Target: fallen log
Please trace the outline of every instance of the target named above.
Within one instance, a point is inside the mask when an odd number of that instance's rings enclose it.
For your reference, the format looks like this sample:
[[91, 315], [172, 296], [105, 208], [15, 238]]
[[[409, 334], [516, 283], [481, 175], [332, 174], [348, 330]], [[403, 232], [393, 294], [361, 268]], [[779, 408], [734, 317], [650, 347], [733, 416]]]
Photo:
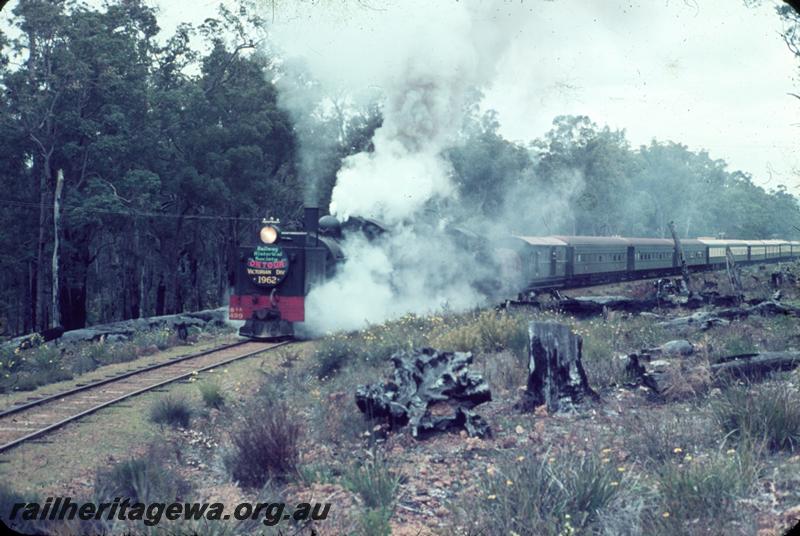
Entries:
[[658, 325], [664, 327], [684, 327], [693, 326], [704, 330], [717, 325], [726, 325], [732, 320], [746, 318], [752, 315], [768, 316], [786, 315], [800, 318], [800, 308], [771, 300], [766, 300], [747, 306], [719, 309], [711, 311], [700, 311], [684, 317], [680, 317], [659, 323]]
[[708, 367], [703, 363], [685, 359], [654, 359], [652, 355], [646, 353], [626, 355], [626, 371], [635, 381], [651, 389], [656, 395], [672, 400], [678, 400], [697, 395], [707, 390], [711, 384], [711, 379]]
[[556, 309], [565, 313], [577, 316], [591, 316], [603, 314], [606, 310], [622, 311], [634, 313], [656, 309], [658, 305], [655, 300], [642, 300], [620, 296], [580, 296], [563, 298], [549, 307], [551, 309]]
[[693, 327], [702, 330], [706, 330], [719, 325], [726, 325], [730, 323], [729, 321], [721, 318], [710, 312], [700, 311], [688, 316], [680, 317], [657, 323], [657, 326], [669, 328], [682, 328]]
[[683, 398], [705, 392], [712, 384], [722, 382], [732, 377], [757, 380], [773, 372], [791, 370], [800, 366], [800, 351], [766, 352], [728, 356], [713, 364], [698, 360], [677, 358], [673, 359], [656, 358], [646, 352], [630, 354], [624, 357], [628, 374], [634, 379], [634, 383], [644, 385], [661, 397], [673, 399]]
[[581, 337], [573, 333], [566, 325], [553, 322], [542, 322], [534, 321], [529, 323], [529, 372], [526, 389], [516, 407], [523, 411], [533, 411], [536, 406], [545, 405], [550, 412], [568, 411], [587, 397], [597, 400], [599, 396], [589, 387], [587, 377], [581, 361], [582, 343]]
[[782, 352], [764, 352], [731, 356], [724, 358], [710, 367], [712, 372], [715, 376], [730, 375], [737, 377], [757, 377], [772, 372], [793, 369], [800, 365], [800, 351], [786, 351]]

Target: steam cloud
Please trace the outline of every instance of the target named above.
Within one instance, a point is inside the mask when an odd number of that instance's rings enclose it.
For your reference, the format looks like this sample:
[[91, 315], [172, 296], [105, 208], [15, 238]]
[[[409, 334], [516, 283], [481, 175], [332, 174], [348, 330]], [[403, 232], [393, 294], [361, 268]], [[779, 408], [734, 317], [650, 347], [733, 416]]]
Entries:
[[409, 312], [424, 313], [444, 307], [455, 311], [477, 305], [484, 299], [475, 284], [493, 270], [491, 259], [479, 259], [444, 229], [448, 217], [441, 207], [457, 205], [450, 167], [441, 152], [455, 145], [470, 91], [490, 87], [497, 65], [528, 13], [516, 4], [465, 2], [395, 2], [377, 10], [331, 14], [321, 6], [313, 6], [315, 35], [299, 44], [290, 25], [275, 36], [287, 54], [301, 57], [317, 79], [335, 91], [378, 86], [382, 95], [383, 122], [373, 135], [373, 151], [359, 153], [344, 159], [333, 190], [330, 211], [342, 220], [350, 216], [373, 217], [390, 226], [390, 232], [371, 243], [359, 235], [346, 236], [343, 246], [347, 259], [334, 279], [313, 290], [307, 300], [308, 327], [314, 332], [357, 328]]

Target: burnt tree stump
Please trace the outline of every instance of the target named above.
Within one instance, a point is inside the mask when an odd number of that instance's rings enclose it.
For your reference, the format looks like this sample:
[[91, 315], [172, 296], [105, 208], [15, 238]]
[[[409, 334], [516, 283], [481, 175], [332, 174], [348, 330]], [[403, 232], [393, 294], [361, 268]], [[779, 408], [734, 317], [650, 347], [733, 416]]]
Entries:
[[574, 405], [583, 401], [586, 396], [596, 400], [599, 396], [589, 387], [586, 374], [581, 362], [582, 338], [574, 333], [566, 325], [553, 322], [544, 322], [534, 321], [529, 323], [529, 372], [526, 390], [517, 406], [521, 411], [532, 411], [536, 406], [545, 405], [550, 412], [574, 410]]
[[433, 433], [464, 430], [472, 437], [491, 437], [491, 429], [482, 417], [473, 411], [474, 407], [492, 399], [488, 385], [481, 375], [468, 369], [474, 359], [470, 352], [441, 352], [431, 348], [424, 348], [413, 352], [398, 352], [391, 357], [395, 368], [392, 381], [382, 383], [357, 386], [355, 397], [358, 408], [369, 418], [384, 418], [393, 429], [409, 425], [412, 437], [421, 439]]

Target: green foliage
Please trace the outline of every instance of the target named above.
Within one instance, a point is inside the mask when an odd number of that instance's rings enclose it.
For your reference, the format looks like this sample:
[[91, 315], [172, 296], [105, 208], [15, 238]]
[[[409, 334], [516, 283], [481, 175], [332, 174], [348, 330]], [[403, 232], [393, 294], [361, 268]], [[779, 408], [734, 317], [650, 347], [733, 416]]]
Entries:
[[367, 508], [362, 511], [359, 526], [360, 531], [358, 535], [369, 536], [391, 536], [392, 532], [390, 522], [392, 514], [392, 510], [385, 508]]
[[376, 455], [374, 459], [363, 464], [356, 465], [344, 474], [341, 481], [343, 486], [361, 497], [366, 507], [376, 509], [381, 508], [385, 509], [393, 506], [400, 481], [400, 478], [390, 471], [387, 463], [380, 455]]
[[199, 388], [204, 404], [209, 408], [220, 409], [225, 405], [225, 400], [221, 386], [217, 383], [210, 381], [204, 381], [198, 384], [198, 390]]
[[626, 449], [639, 461], [647, 465], [658, 464], [672, 460], [681, 459], [688, 453], [714, 446], [718, 439], [712, 422], [709, 416], [694, 408], [690, 413], [682, 411], [668, 412], [656, 419], [633, 416], [626, 423], [624, 436]]
[[275, 402], [269, 405], [252, 405], [241, 412], [233, 429], [230, 434], [232, 449], [226, 460], [231, 476], [242, 485], [249, 487], [261, 487], [271, 480], [284, 481], [297, 474], [297, 467], [299, 459], [299, 445], [301, 437], [301, 418], [284, 403]]
[[317, 376], [321, 379], [328, 378], [349, 364], [362, 364], [379, 365], [385, 362], [394, 353], [403, 350], [410, 350], [427, 344], [426, 334], [436, 317], [418, 317], [414, 315], [407, 315], [399, 319], [372, 326], [358, 332], [333, 334], [326, 337], [318, 344], [312, 357], [317, 364]]
[[[0, 59], [0, 86], [7, 98], [0, 100], [0, 144], [4, 157], [0, 167], [0, 188], [14, 192], [19, 203], [3, 208], [0, 229], [0, 251], [16, 253], [0, 258], [0, 317], [13, 318], [11, 334], [48, 327], [52, 224], [45, 217], [40, 228], [37, 206], [51, 200], [56, 171], [64, 171], [61, 254], [62, 320], [68, 329], [94, 323], [220, 306], [236, 254], [229, 237], [247, 234], [251, 218], [263, 217], [263, 199], [269, 199], [271, 214], [290, 222], [300, 216], [302, 190], [296, 170], [296, 139], [287, 114], [278, 107], [271, 58], [234, 47], [261, 31], [263, 24], [246, 6], [235, 13], [227, 11], [195, 28], [181, 24], [163, 45], [157, 36], [156, 11], [143, 3], [111, 3], [104, 8], [72, 3], [21, 2], [11, 13], [11, 24], [20, 29], [20, 39], [9, 43]], [[208, 45], [202, 56], [189, 45], [198, 32]], [[27, 60], [14, 69], [7, 68], [7, 58], [23, 53]], [[40, 298], [31, 293], [30, 274], [45, 293]], [[40, 256], [35, 249], [40, 230], [46, 245]], [[231, 216], [238, 219], [208, 220], [209, 215]], [[350, 124], [336, 130], [350, 137]], [[337, 165], [346, 151], [332, 159]]]
[[524, 316], [503, 312], [499, 313], [491, 310], [461, 314], [435, 315], [423, 317], [410, 314], [357, 332], [330, 335], [319, 342], [312, 357], [317, 364], [317, 376], [321, 379], [330, 377], [346, 366], [353, 364], [382, 365], [394, 353], [429, 346], [445, 351], [494, 352], [508, 350], [519, 356], [527, 355], [527, 333]]
[[115, 497], [130, 498], [131, 503], [139, 501], [145, 503], [164, 501], [171, 502], [185, 498], [185, 495], [192, 487], [170, 467], [164, 463], [166, 455], [152, 446], [146, 455], [135, 457], [106, 468], [102, 468], [97, 471], [94, 486], [94, 494], [98, 502], [111, 502]]
[[712, 402], [712, 412], [715, 420], [726, 436], [737, 439], [747, 444], [764, 442], [768, 448], [774, 451], [782, 450], [795, 451], [800, 445], [800, 394], [795, 386], [783, 382], [763, 385], [733, 385], [723, 391], [719, 398]]
[[657, 474], [657, 483], [663, 511], [668, 513], [673, 523], [682, 524], [689, 520], [700, 519], [706, 524], [719, 520], [737, 517], [738, 500], [748, 497], [754, 489], [757, 482], [760, 467], [754, 453], [745, 449], [735, 452], [715, 453], [705, 459], [677, 460], [664, 463]]
[[27, 350], [16, 350], [5, 349], [0, 356], [0, 392], [6, 392], [14, 390], [25, 391], [35, 389], [40, 386], [72, 378], [72, 371], [64, 365], [61, 349], [52, 343], [47, 343]]
[[461, 317], [453, 317], [434, 324], [429, 339], [430, 345], [438, 349], [450, 351], [493, 352], [508, 350], [519, 356], [527, 356], [527, 323], [522, 316], [504, 312], [499, 313], [492, 310], [488, 310], [472, 314], [468, 314]]
[[0, 519], [7, 520], [14, 504], [32, 502], [38, 502], [38, 497], [30, 496], [23, 495], [13, 490], [5, 483], [0, 483]]
[[0, 351], [0, 392], [31, 390], [52, 383], [71, 379], [75, 376], [87, 373], [109, 364], [128, 362], [136, 359], [151, 348], [165, 349], [180, 342], [177, 336], [167, 329], [139, 332], [131, 340], [114, 342], [103, 340], [60, 346], [53, 343], [46, 343], [24, 350], [5, 348]]
[[637, 500], [639, 489], [638, 483], [619, 467], [592, 454], [580, 455], [563, 454], [558, 456], [527, 457], [508, 460], [498, 468], [490, 467], [482, 478], [481, 495], [465, 505], [469, 517], [478, 528], [496, 534], [516, 533], [522, 536], [555, 536], [561, 534], [580, 534], [598, 532], [605, 514], [611, 512], [617, 516], [620, 511], [641, 506]]
[[155, 401], [150, 408], [150, 420], [155, 423], [169, 426], [188, 428], [193, 414], [192, 408], [189, 402], [182, 396], [167, 394]]

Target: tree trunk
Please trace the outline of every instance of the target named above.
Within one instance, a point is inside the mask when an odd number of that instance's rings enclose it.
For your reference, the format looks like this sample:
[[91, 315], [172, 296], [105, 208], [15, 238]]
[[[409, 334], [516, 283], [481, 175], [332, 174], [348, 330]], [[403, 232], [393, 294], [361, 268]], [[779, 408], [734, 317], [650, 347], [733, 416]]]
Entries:
[[734, 256], [729, 246], [726, 246], [725, 255], [726, 253], [726, 270], [734, 293], [741, 298], [744, 296], [744, 292], [736, 265]]
[[529, 373], [526, 391], [517, 407], [524, 411], [530, 411], [540, 405], [545, 405], [550, 412], [570, 410], [573, 404], [581, 402], [586, 395], [597, 400], [597, 396], [588, 384], [588, 380], [581, 361], [582, 341], [581, 337], [571, 332], [567, 325], [551, 322], [532, 321], [529, 325]]
[[139, 309], [137, 318], [141, 318], [144, 316], [145, 304], [146, 293], [145, 288], [145, 267], [144, 262], [141, 262], [139, 269]]
[[59, 251], [60, 235], [61, 231], [60, 226], [60, 208], [64, 177], [63, 176], [63, 170], [58, 169], [54, 197], [53, 216], [54, 240], [52, 262], [52, 300], [51, 327], [55, 327], [61, 325], [60, 304], [59, 277]]
[[687, 293], [691, 295], [692, 291], [691, 281], [687, 264], [685, 258], [681, 243], [679, 238], [673, 221], [670, 221], [668, 225], [674, 242], [675, 252], [680, 267], [683, 280]]
[[46, 256], [47, 226], [48, 212], [47, 207], [49, 203], [49, 186], [52, 172], [50, 168], [50, 160], [49, 155], [45, 155], [44, 158], [42, 174], [40, 176], [40, 203], [39, 226], [39, 234], [37, 248], [36, 289], [36, 308], [34, 325], [36, 330], [40, 331], [48, 328], [46, 297], [45, 291], [46, 271]]
[[163, 275], [161, 280], [160, 278], [157, 288], [156, 299], [155, 316], [161, 316], [165, 314], [166, 290], [166, 286], [163, 280]]

